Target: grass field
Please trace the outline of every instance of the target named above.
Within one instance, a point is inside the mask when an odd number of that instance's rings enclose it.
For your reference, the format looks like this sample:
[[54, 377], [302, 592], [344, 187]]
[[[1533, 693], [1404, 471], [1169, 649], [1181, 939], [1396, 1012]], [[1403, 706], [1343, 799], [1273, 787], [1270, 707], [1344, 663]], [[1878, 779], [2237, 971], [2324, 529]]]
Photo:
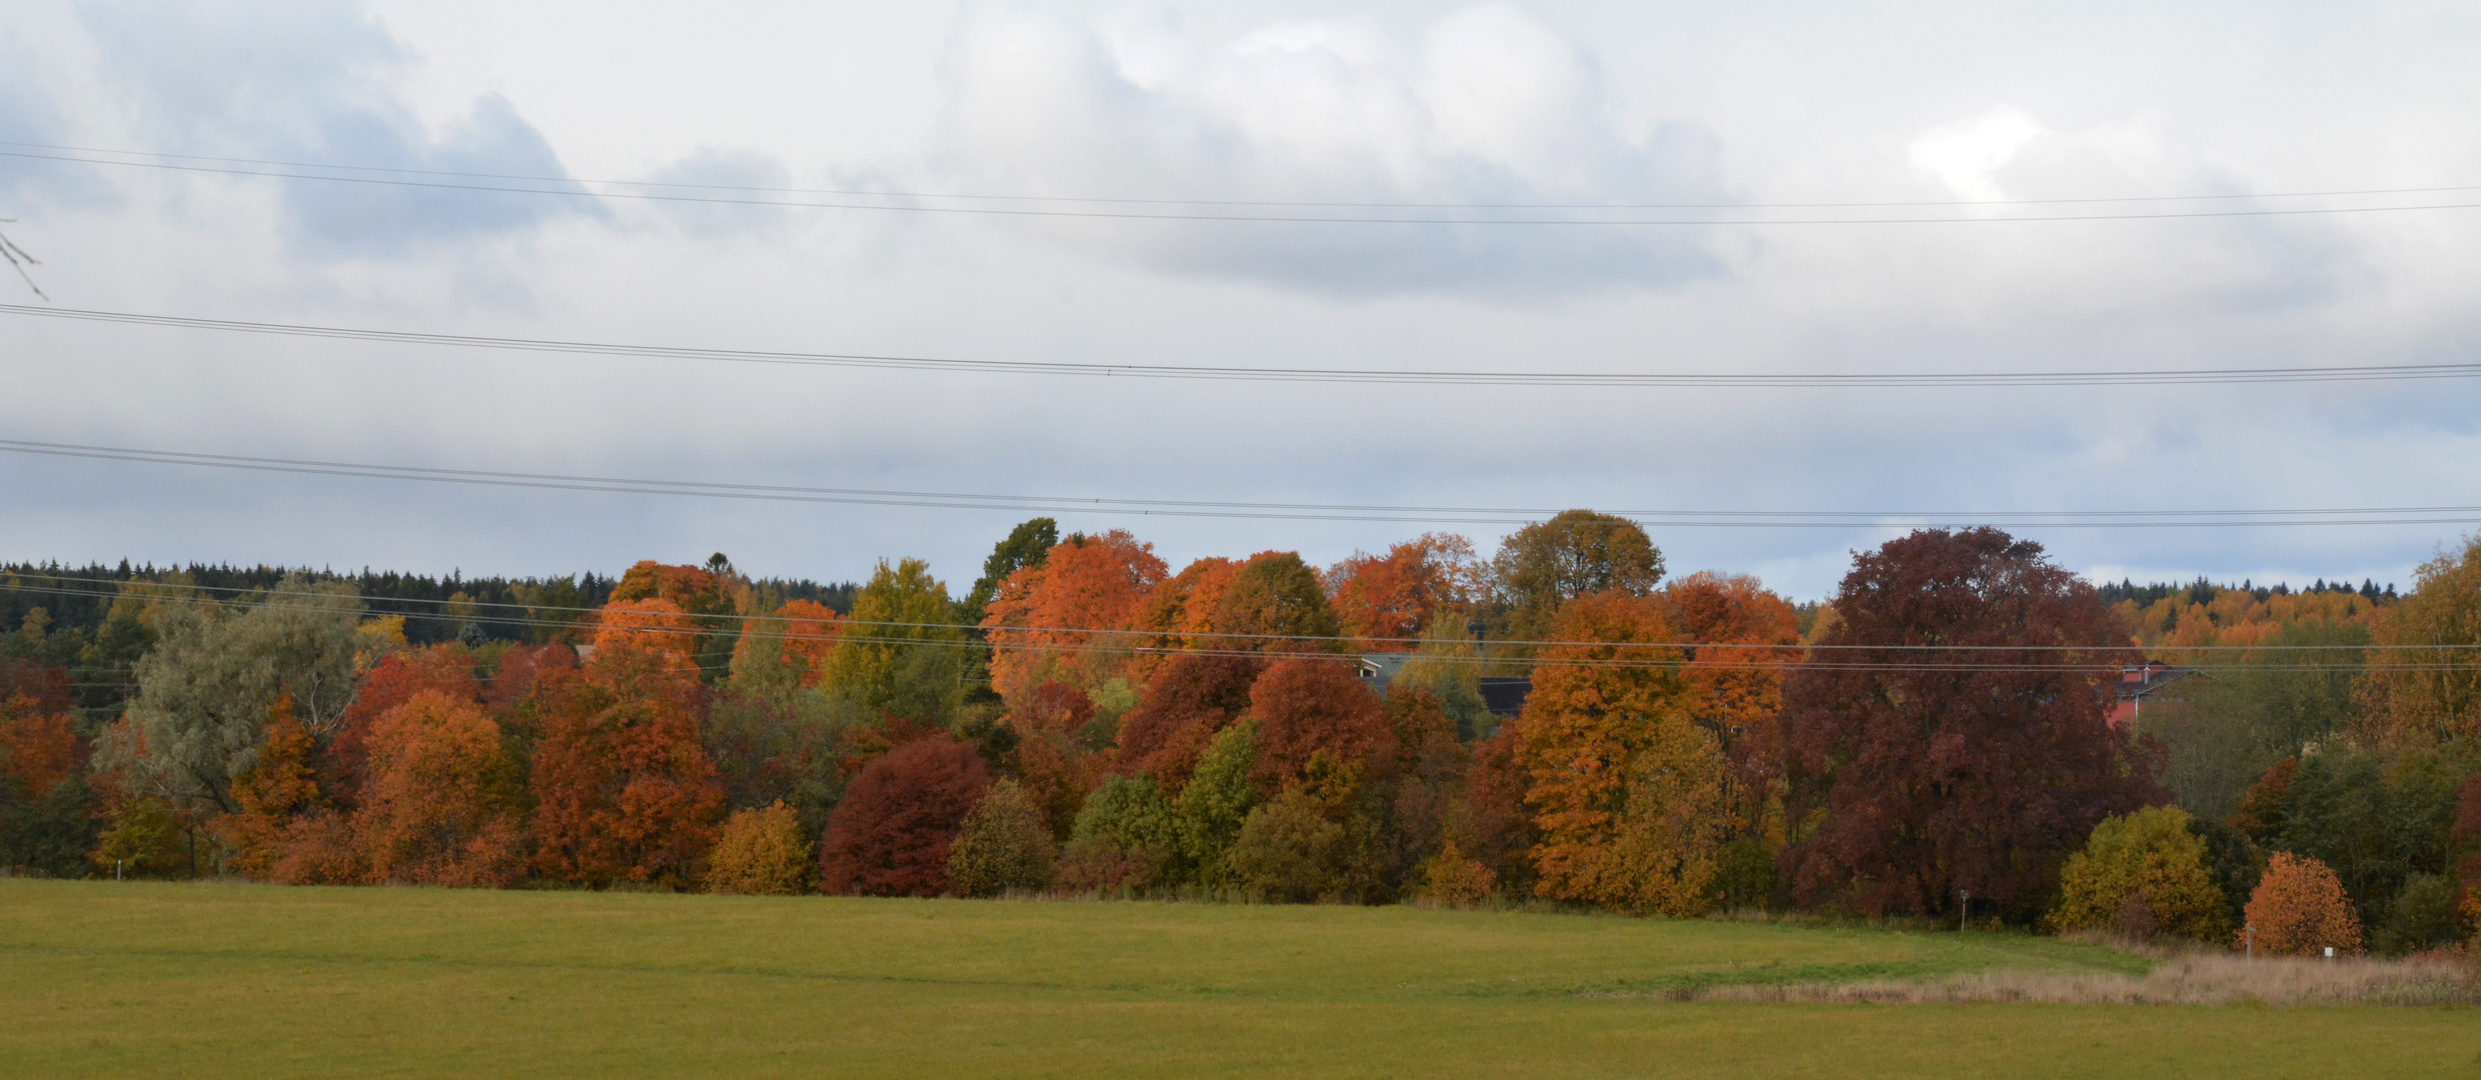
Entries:
[[1686, 1003], [1664, 995], [1713, 985], [1923, 977], [1995, 969], [2142, 971], [2145, 963], [2112, 951], [2035, 938], [1493, 912], [1122, 903], [927, 901], [0, 881], [0, 1076], [679, 1076], [941, 1076], [1870, 1077], [1874, 1076], [2481, 1077], [2481, 1011], [2463, 1008], [2312, 1008]]

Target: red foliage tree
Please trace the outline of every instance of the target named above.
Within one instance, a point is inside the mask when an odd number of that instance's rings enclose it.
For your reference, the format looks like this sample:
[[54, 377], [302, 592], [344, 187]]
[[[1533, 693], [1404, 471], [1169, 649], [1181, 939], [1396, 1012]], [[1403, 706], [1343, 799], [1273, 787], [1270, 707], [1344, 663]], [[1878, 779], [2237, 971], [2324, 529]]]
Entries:
[[973, 746], [941, 735], [911, 740], [869, 763], [853, 781], [829, 818], [820, 855], [821, 890], [831, 894], [890, 896], [936, 896], [950, 890], [947, 868], [953, 842], [965, 819], [990, 785], [989, 774]]
[[1214, 735], [1248, 710], [1250, 690], [1265, 664], [1254, 657], [1202, 653], [1180, 654], [1154, 674], [1138, 704], [1122, 719], [1116, 747], [1116, 770], [1125, 775], [1148, 772], [1167, 799], [1176, 796]]
[[31, 710], [44, 715], [67, 714], [75, 707], [70, 692], [70, 680], [66, 668], [45, 664], [30, 658], [0, 657], [0, 703], [22, 697], [32, 700]]
[[1446, 837], [1464, 853], [1487, 867], [1501, 884], [1519, 895], [1530, 892], [1536, 875], [1531, 853], [1539, 837], [1532, 809], [1526, 801], [1532, 774], [1520, 755], [1525, 739], [1522, 717], [1504, 721], [1491, 736], [1474, 744], [1471, 764], [1464, 775], [1459, 801], [1445, 827]]
[[599, 648], [581, 674], [551, 676], [539, 691], [542, 731], [534, 756], [531, 785], [536, 802], [537, 867], [549, 877], [599, 887], [623, 880], [686, 885], [695, 859], [712, 843], [724, 807], [715, 769], [698, 739], [705, 692], [693, 674], [679, 668], [676, 655], [627, 635]]
[[698, 615], [731, 614], [737, 609], [737, 583], [697, 566], [660, 564], [652, 560], [642, 560], [626, 570], [608, 598], [611, 603], [659, 599], [669, 602], [682, 612]]
[[1361, 647], [1376, 652], [1410, 652], [1421, 634], [1436, 612], [1469, 603], [1474, 586], [1474, 555], [1471, 542], [1462, 536], [1434, 533], [1393, 545], [1383, 557], [1357, 553], [1329, 570], [1327, 577], [1333, 605], [1345, 634], [1363, 640]]
[[1818, 643], [1825, 648], [1795, 671], [1784, 689], [1790, 821], [1815, 823], [1783, 856], [1797, 898], [1808, 904], [1838, 903], [1866, 913], [1948, 911], [1962, 888], [1991, 910], [2033, 903], [2099, 820], [2167, 798], [2151, 779], [2153, 766], [2105, 722], [2105, 688], [2123, 663], [2138, 659], [2122, 626], [2092, 587], [2043, 559], [2039, 545], [1983, 527], [1961, 532], [1922, 530], [1859, 556], [1832, 603], [1842, 621]]
[[1323, 754], [1334, 764], [1364, 770], [1391, 766], [1398, 747], [1385, 706], [1368, 690], [1352, 665], [1340, 659], [1289, 658], [1275, 661], [1256, 680], [1250, 691], [1250, 713], [1260, 720], [1254, 739], [1256, 754], [1250, 776], [1262, 795], [1270, 796], [1306, 778], [1313, 757]]

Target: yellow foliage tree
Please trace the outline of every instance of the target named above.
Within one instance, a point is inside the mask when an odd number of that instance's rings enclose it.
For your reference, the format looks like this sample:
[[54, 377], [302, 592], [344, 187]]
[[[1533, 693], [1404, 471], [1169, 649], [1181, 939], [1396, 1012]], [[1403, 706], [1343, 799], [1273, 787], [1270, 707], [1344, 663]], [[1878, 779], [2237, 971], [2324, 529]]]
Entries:
[[2359, 735], [2370, 741], [2399, 746], [2428, 746], [2481, 735], [2481, 534], [2476, 534], [2457, 555], [2444, 554], [2419, 568], [2416, 591], [2381, 614], [2375, 634], [2378, 643], [2356, 688]]
[[754, 895], [798, 895], [808, 891], [813, 861], [811, 845], [806, 842], [795, 811], [779, 799], [766, 808], [735, 810], [723, 826], [720, 838], [710, 854], [705, 883], [709, 892]]
[[2047, 920], [2055, 930], [2114, 929], [2141, 936], [2159, 932], [2201, 940], [2218, 940], [2229, 932], [2225, 898], [2206, 867], [2208, 857], [2203, 839], [2189, 830], [2189, 815], [2175, 807], [2156, 807], [2105, 819], [2094, 828], [2083, 851], [2071, 855], [2062, 871], [2060, 903]]

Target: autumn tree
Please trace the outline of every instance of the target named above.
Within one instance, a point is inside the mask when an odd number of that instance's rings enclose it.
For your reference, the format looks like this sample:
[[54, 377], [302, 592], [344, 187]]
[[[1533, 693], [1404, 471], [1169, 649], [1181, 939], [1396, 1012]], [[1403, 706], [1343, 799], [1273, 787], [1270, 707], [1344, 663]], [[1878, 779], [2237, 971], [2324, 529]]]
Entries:
[[829, 818], [820, 855], [821, 890], [831, 894], [887, 896], [935, 896], [949, 891], [948, 862], [959, 830], [990, 784], [989, 772], [972, 746], [941, 734], [908, 741], [868, 763], [854, 779]]
[[738, 635], [733, 616], [747, 613], [753, 599], [749, 583], [733, 570], [728, 559], [718, 552], [702, 566], [661, 564], [648, 559], [635, 564], [615, 583], [606, 608], [634, 609], [629, 605], [660, 600], [685, 617], [689, 630], [680, 642], [699, 671], [719, 673], [727, 669]]
[[726, 820], [718, 840], [709, 856], [705, 884], [710, 893], [790, 896], [807, 891], [813, 868], [811, 848], [795, 810], [779, 801], [765, 807], [736, 810]]
[[[64, 686], [59, 695], [0, 694], [0, 867], [67, 877], [80, 871], [95, 830], [89, 809], [83, 745], [74, 727]], [[42, 689], [19, 682], [11, 690]]]
[[2039, 545], [1982, 527], [1966, 531], [1922, 530], [1859, 556], [1832, 603], [1842, 620], [1785, 684], [1783, 721], [1789, 776], [1787, 813], [1802, 829], [1784, 860], [1796, 898], [1804, 904], [1840, 904], [1865, 913], [1946, 911], [1964, 889], [1986, 910], [2025, 912], [2054, 882], [2058, 867], [2101, 819], [2164, 799], [2151, 780], [2152, 763], [2106, 722], [2106, 683], [2139, 655], [2121, 644], [2126, 632], [2093, 588], [2043, 558]]
[[700, 647], [705, 628], [674, 601], [659, 596], [610, 602], [597, 612], [593, 646], [598, 651], [626, 642], [647, 653], [665, 657], [669, 668], [695, 676], [700, 673]]
[[[500, 727], [475, 703], [426, 690], [380, 716], [369, 732], [370, 774], [352, 824], [373, 883], [505, 888], [521, 878], [526, 862], [521, 833], [522, 778], [503, 750]], [[619, 802], [635, 810], [675, 793], [654, 791], [661, 785], [636, 779], [625, 785]], [[646, 833], [663, 826], [620, 819], [623, 828]], [[664, 867], [677, 881], [678, 866]]]
[[950, 621], [954, 614], [945, 585], [931, 577], [926, 562], [906, 557], [893, 566], [882, 560], [856, 597], [853, 612], [828, 660], [822, 685], [831, 693], [871, 710], [916, 720], [943, 721], [953, 717], [963, 700], [964, 632]]
[[2381, 612], [2376, 631], [2377, 646], [2357, 687], [2358, 731], [2365, 740], [2386, 745], [2422, 747], [2481, 736], [2481, 533], [2466, 539], [2462, 552], [2441, 555], [2420, 567], [2415, 591]]
[[1545, 649], [1523, 717], [1520, 759], [1532, 779], [1526, 795], [1541, 835], [1532, 855], [1541, 875], [1535, 889], [1540, 895], [1674, 915], [1694, 914], [1703, 908], [1721, 838], [1725, 762], [1713, 737], [1693, 724], [1684, 703], [1686, 684], [1669, 666], [1680, 659], [1658, 603], [1617, 590], [1576, 598], [1563, 608], [1552, 632], [1562, 644]]
[[1544, 638], [1562, 605], [1578, 597], [1611, 591], [1639, 597], [1650, 593], [1663, 575], [1663, 557], [1640, 526], [1627, 519], [1576, 508], [1519, 529], [1507, 537], [1491, 562], [1501, 600], [1508, 608], [1500, 636], [1526, 641]]
[[2251, 948], [2274, 955], [2315, 955], [2330, 947], [2345, 955], [2361, 951], [2362, 926], [2333, 871], [2315, 859], [2278, 851], [2271, 856], [2266, 871], [2246, 907], [2246, 934]]
[[1497, 718], [1490, 713], [1480, 693], [1481, 666], [1478, 649], [1465, 620], [1450, 611], [1434, 615], [1413, 654], [1389, 684], [1391, 693], [1398, 688], [1417, 689], [1432, 695], [1453, 724], [1460, 737], [1469, 741], [1485, 737], [1496, 727]]
[[2084, 849], [2069, 856], [2061, 873], [2060, 901], [2045, 921], [2055, 930], [2109, 929], [2141, 938], [2162, 933], [2204, 941], [2219, 941], [2230, 929], [2223, 895], [2209, 870], [2206, 842], [2190, 829], [2190, 817], [2178, 807], [2155, 807], [2105, 819], [2095, 827]]
[[1154, 675], [1137, 705], [1123, 718], [1117, 739], [1116, 767], [1122, 774], [1145, 772], [1162, 788], [1177, 794], [1212, 738], [1249, 709], [1251, 690], [1265, 664], [1255, 657], [1192, 652], [1175, 657]]
[[1329, 800], [1313, 791], [1297, 787], [1286, 790], [1248, 815], [1229, 856], [1233, 877], [1244, 891], [1258, 900], [1297, 903], [1350, 899], [1354, 837]]
[[389, 651], [367, 667], [358, 680], [356, 697], [342, 712], [322, 756], [321, 787], [330, 800], [349, 807], [358, 803], [367, 768], [369, 730], [378, 718], [424, 692], [438, 693], [454, 701], [480, 703], [484, 698], [484, 684], [478, 676], [475, 652], [463, 644], [449, 642], [424, 648]]
[[1062, 683], [1048, 681], [1022, 697], [1006, 718], [1016, 735], [1011, 764], [1028, 797], [1041, 811], [1056, 838], [1066, 838], [1087, 793], [1108, 773], [1109, 755], [1096, 752], [1084, 740], [1086, 730], [1098, 714], [1095, 704], [1086, 692]]
[[600, 887], [623, 881], [685, 885], [697, 858], [712, 844], [723, 806], [714, 768], [699, 740], [699, 723], [706, 692], [693, 675], [678, 668], [676, 654], [626, 638], [599, 647], [580, 674], [560, 676], [542, 691], [541, 735], [532, 760], [531, 789], [537, 805], [534, 821], [537, 869], [555, 879]]
[[1284, 788], [1306, 781], [1312, 762], [1322, 756], [1334, 765], [1363, 774], [1395, 755], [1397, 747], [1384, 707], [1363, 683], [1354, 667], [1343, 660], [1295, 657], [1274, 661], [1257, 679], [1250, 689], [1250, 714], [1258, 719], [1252, 775], [1260, 794], [1271, 797]]
[[1019, 569], [1002, 581], [981, 622], [994, 651], [989, 666], [994, 689], [1012, 705], [1041, 685], [1057, 681], [1089, 692], [1124, 674], [1132, 643], [1118, 631], [1130, 626], [1154, 588], [1166, 578], [1168, 570], [1149, 545], [1118, 529], [1098, 536], [1074, 535], [1052, 548], [1040, 563]]
[[1506, 723], [1473, 745], [1471, 762], [1455, 792], [1451, 815], [1444, 823], [1444, 840], [1484, 866], [1498, 885], [1519, 895], [1531, 893], [1537, 876], [1531, 854], [1540, 836], [1527, 796], [1533, 781], [1522, 752], [1526, 742], [1521, 716]]
[[229, 853], [226, 866], [246, 877], [267, 879], [282, 856], [287, 831], [298, 816], [320, 808], [324, 802], [310, 764], [312, 739], [294, 715], [290, 697], [280, 697], [270, 708], [264, 736], [251, 767], [233, 780], [230, 788], [234, 809], [214, 818], [210, 828]]
[[1050, 884], [1055, 853], [1051, 831], [1042, 811], [1016, 782], [1002, 779], [990, 787], [963, 822], [948, 858], [948, 878], [955, 891], [967, 896], [986, 897], [1018, 890], [1038, 890]]
[[1269, 552], [1255, 554], [1232, 575], [1230, 582], [1214, 603], [1211, 632], [1225, 637], [1216, 638], [1216, 647], [1267, 652], [1342, 651], [1341, 627], [1316, 573], [1294, 552]]
[[800, 689], [818, 686], [841, 625], [841, 617], [829, 607], [809, 600], [793, 599], [760, 617], [745, 620], [734, 648], [730, 669], [732, 689], [741, 694], [779, 699]]
[[1326, 578], [1344, 634], [1361, 640], [1359, 647], [1370, 651], [1411, 652], [1416, 638], [1439, 617], [1459, 619], [1475, 598], [1482, 576], [1470, 541], [1459, 535], [1432, 533], [1392, 546], [1383, 557], [1358, 553], [1329, 569]]

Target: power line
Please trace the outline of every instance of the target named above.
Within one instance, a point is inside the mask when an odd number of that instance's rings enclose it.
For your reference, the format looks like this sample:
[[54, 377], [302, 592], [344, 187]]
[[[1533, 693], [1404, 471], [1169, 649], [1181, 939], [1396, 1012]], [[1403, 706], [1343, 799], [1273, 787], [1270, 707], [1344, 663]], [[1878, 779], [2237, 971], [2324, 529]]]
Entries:
[[[1466, 210], [1833, 209], [2102, 204], [2223, 201], [2433, 194], [2481, 190], [2481, 185], [2324, 190], [2320, 191], [2009, 199], [1857, 201], [1633, 203], [1629, 202], [1503, 203], [1418, 201], [1333, 201], [1194, 198], [1150, 198], [953, 193], [882, 189], [789, 187], [637, 180], [602, 180], [567, 177], [308, 162], [126, 150], [0, 140], [0, 145], [27, 149], [255, 166], [544, 183], [854, 197], [1121, 205]], [[93, 162], [99, 164], [143, 164], [126, 162]]]
[[[1811, 652], [1856, 651], [1887, 652], [2104, 652], [2143, 649], [2136, 643], [2074, 645], [1902, 644], [1848, 645], [1746, 642], [1612, 642], [1570, 639], [1513, 639], [1475, 642], [1476, 646], [1544, 648], [1579, 646], [1643, 649], [1741, 649]], [[49, 581], [135, 587], [148, 598], [244, 607], [257, 606], [261, 596], [436, 606], [443, 609], [460, 602], [442, 598], [365, 597], [331, 591], [218, 586], [66, 574], [42, 574]], [[1341, 644], [1423, 644], [1425, 638], [1193, 631], [1131, 628], [1085, 628], [1001, 626], [983, 629], [1019, 632], [1231, 641]], [[960, 624], [858, 619], [842, 616], [826, 620], [770, 614], [682, 613], [678, 617], [732, 623], [774, 623], [829, 626], [836, 629], [824, 634], [787, 634], [789, 640], [861, 640], [911, 644], [925, 643], [923, 639], [904, 637], [861, 637], [845, 633], [847, 627], [912, 630], [967, 629]], [[477, 610], [471, 619], [513, 625], [577, 627], [608, 608], [469, 600], [461, 603]], [[2164, 653], [2433, 651], [2478, 650], [2477, 644], [2406, 645], [2266, 644], [2159, 647]], [[120, 593], [23, 584], [14, 576], [0, 578], [0, 589], [92, 597], [117, 597]], [[1033, 643], [1011, 646], [1038, 649], [1069, 648], [1075, 643]], [[539, 619], [532, 612], [569, 612], [578, 619]], [[221, 597], [184, 598], [172, 594], [184, 591], [229, 594]], [[700, 634], [706, 630], [673, 630], [649, 626], [649, 632]], [[523, 616], [480, 613], [485, 608], [529, 613]], [[1232, 655], [1261, 655], [1248, 649]], [[616, 612], [623, 617], [648, 613]]]
[[0, 304], [0, 313], [89, 322], [293, 337], [575, 355], [747, 363], [780, 366], [1223, 381], [1424, 385], [1687, 388], [1821, 388], [2086, 386], [2305, 383], [2455, 379], [2481, 376], [2481, 362], [2411, 365], [2344, 365], [2289, 367], [2003, 372], [1809, 373], [1561, 372], [1314, 368], [957, 359], [901, 355], [732, 349], [446, 334]]
[[2276, 217], [2468, 209], [2481, 208], [2481, 201], [2403, 205], [1992, 216], [1834, 217], [1749, 219], [1705, 218], [1567, 218], [1356, 216], [1280, 214], [1180, 213], [834, 202], [587, 190], [571, 180], [557, 181], [564, 189], [280, 171], [274, 168], [242, 168], [149, 161], [127, 161], [21, 151], [0, 151], [6, 157], [184, 172], [380, 186], [591, 199], [997, 217], [1340, 225], [1581, 226], [1591, 227], [1782, 226], [2108, 221]]
[[[1165, 517], [1426, 524], [1526, 524], [1559, 511], [1547, 509], [1157, 500], [766, 485], [393, 465], [0, 439], [0, 453], [263, 472], [514, 488], [795, 503]], [[1806, 512], [1675, 510], [1623, 510], [1614, 515], [1659, 528], [1851, 529], [1996, 526], [2017, 529], [2246, 528], [2306, 526], [2389, 526], [2481, 523], [2481, 505], [2425, 507], [2175, 511], [2050, 511], [1940, 514], [1840, 511]]]

